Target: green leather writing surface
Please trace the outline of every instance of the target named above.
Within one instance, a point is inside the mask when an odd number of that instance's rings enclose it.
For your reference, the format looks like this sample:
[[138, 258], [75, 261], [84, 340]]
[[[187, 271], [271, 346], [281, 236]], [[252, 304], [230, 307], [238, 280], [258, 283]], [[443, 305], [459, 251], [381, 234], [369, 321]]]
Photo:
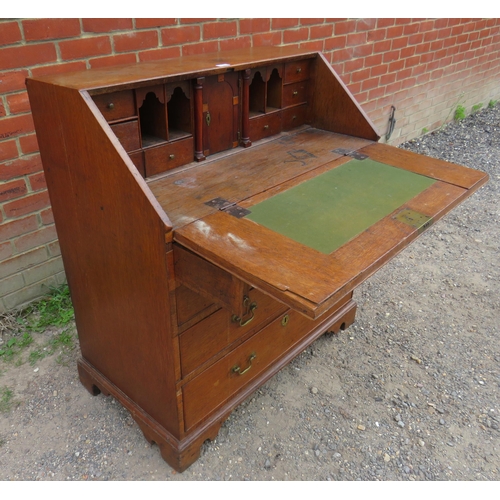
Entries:
[[362, 160], [353, 160], [274, 196], [249, 208], [251, 212], [246, 218], [325, 254], [329, 254], [423, 191], [436, 181], [430, 178], [368, 159]]

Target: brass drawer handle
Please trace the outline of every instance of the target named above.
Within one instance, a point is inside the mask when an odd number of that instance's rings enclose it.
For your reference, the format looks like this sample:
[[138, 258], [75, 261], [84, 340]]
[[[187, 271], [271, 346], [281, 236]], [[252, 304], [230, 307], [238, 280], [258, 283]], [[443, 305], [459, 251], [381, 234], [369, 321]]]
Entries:
[[295, 96], [299, 95], [298, 94], [298, 91], [294, 91], [292, 95]]
[[110, 102], [107, 106], [107, 107], [109, 110], [113, 110], [115, 106], [113, 102]]
[[268, 130], [269, 129], [269, 125], [264, 125], [263, 129], [264, 127], [264, 130]]
[[175, 155], [174, 154], [170, 154], [169, 157], [169, 159], [173, 160], [175, 157]]
[[241, 367], [239, 365], [235, 365], [232, 369], [233, 374], [234, 373], [238, 373], [239, 376], [243, 375], [249, 371], [251, 369], [252, 365], [252, 361], [257, 357], [256, 354], [257, 353], [253, 353], [249, 356], [248, 361], [248, 366], [242, 371], [241, 372]]
[[257, 303], [255, 302], [250, 303], [250, 299], [248, 296], [244, 296], [243, 304], [246, 310], [242, 317], [250, 316], [245, 320], [241, 318], [235, 314], [233, 314], [231, 319], [232, 321], [240, 324], [240, 327], [243, 327], [247, 325], [254, 319], [255, 315], [255, 309], [257, 309]]
[[301, 69], [302, 71], [301, 67], [299, 67], [296, 69], [296, 73], [301, 73]]

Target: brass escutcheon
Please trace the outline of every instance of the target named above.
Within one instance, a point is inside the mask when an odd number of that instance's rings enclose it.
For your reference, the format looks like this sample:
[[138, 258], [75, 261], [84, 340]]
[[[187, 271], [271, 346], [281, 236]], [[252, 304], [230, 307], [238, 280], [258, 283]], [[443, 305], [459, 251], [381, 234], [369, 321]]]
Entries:
[[282, 318], [281, 324], [284, 328], [289, 322], [289, 315], [287, 314]]

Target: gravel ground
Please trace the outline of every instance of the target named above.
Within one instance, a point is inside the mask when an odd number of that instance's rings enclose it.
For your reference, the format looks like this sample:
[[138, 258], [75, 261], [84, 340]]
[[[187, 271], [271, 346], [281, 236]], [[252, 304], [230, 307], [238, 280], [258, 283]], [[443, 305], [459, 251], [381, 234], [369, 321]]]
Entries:
[[[233, 412], [214, 441], [205, 443], [200, 459], [182, 474], [176, 473], [161, 459], [158, 448], [147, 443], [127, 411], [111, 398], [90, 396], [79, 382], [76, 369], [77, 349], [63, 356], [51, 355], [33, 366], [26, 362], [18, 366], [0, 363], [0, 386], [13, 389], [15, 403], [10, 411], [0, 414], [0, 480], [152, 480], [175, 481], [218, 480], [413, 481], [462, 480], [494, 481], [500, 478], [500, 361], [499, 338], [500, 151], [500, 104], [400, 147], [489, 172], [489, 183], [432, 228], [354, 292], [359, 309], [355, 325], [338, 335], [324, 335]], [[39, 337], [41, 343], [55, 333], [50, 329]]]

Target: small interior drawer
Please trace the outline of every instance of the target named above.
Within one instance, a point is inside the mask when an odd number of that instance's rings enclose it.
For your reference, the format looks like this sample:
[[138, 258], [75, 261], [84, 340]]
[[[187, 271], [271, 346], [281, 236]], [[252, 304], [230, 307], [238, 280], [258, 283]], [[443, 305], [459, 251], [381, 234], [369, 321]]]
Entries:
[[250, 118], [250, 139], [254, 141], [277, 134], [281, 132], [281, 111], [269, 113], [258, 117]]
[[309, 78], [310, 69], [310, 59], [291, 62], [285, 64], [285, 68], [284, 83], [290, 83], [305, 80]]
[[292, 84], [284, 85], [283, 90], [283, 106], [284, 108], [307, 102], [307, 82], [298, 82]]
[[93, 99], [100, 111], [108, 122], [136, 116], [136, 111], [133, 90], [127, 90], [107, 94], [95, 95]]
[[177, 167], [193, 161], [194, 157], [194, 149], [193, 138], [191, 137], [185, 139], [150, 148], [144, 149], [145, 157], [145, 162], [146, 176], [151, 176]]
[[129, 156], [141, 175], [145, 178], [144, 157], [143, 151], [136, 151], [131, 153], [130, 152]]
[[113, 131], [124, 148], [128, 152], [134, 151], [140, 149], [140, 145], [139, 128], [138, 119], [129, 121], [112, 124], [111, 127]]
[[180, 339], [181, 367], [183, 377], [204, 364], [219, 353], [223, 353], [230, 346], [247, 337], [286, 310], [286, 306], [257, 290], [253, 289], [248, 292], [248, 310], [241, 318], [231, 313], [226, 309], [220, 309], [181, 334]]
[[302, 125], [306, 123], [307, 119], [307, 105], [303, 104], [303, 105], [296, 106], [285, 109], [282, 112], [282, 130], [286, 131]]

